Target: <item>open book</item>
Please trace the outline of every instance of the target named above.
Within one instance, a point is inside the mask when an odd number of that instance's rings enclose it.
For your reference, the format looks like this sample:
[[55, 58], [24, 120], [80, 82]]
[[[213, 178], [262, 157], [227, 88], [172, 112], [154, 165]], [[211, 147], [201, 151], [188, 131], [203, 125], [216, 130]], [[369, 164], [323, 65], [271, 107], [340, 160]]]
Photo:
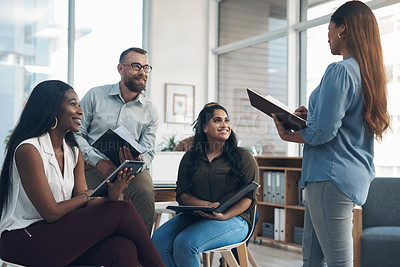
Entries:
[[298, 116], [293, 114], [294, 112], [287, 106], [283, 103], [271, 96], [264, 97], [252, 90], [247, 88], [248, 95], [252, 106], [253, 106], [269, 116], [273, 113], [277, 116], [280, 121], [282, 121], [285, 127], [297, 131], [307, 127], [307, 122], [302, 118]]
[[127, 160], [119, 166], [116, 170], [105, 179], [103, 181], [98, 187], [94, 189], [94, 190], [90, 195], [90, 197], [98, 197], [107, 196], [108, 194], [108, 184], [105, 182], [108, 180], [112, 183], [116, 180], [118, 173], [119, 172], [125, 168], [130, 169], [128, 168], [132, 168], [131, 174], [135, 174], [142, 170], [144, 163], [143, 161], [135, 161]]
[[116, 166], [120, 165], [119, 155], [119, 151], [120, 147], [125, 146], [129, 147], [134, 159], [138, 156], [147, 152], [146, 148], [139, 144], [130, 134], [128, 130], [125, 127], [121, 126], [114, 130], [109, 129], [103, 133], [100, 137], [93, 142], [92, 145], [94, 147], [107, 156]]
[[252, 182], [248, 184], [244, 187], [242, 188], [238, 191], [226, 201], [219, 206], [215, 208], [211, 207], [199, 206], [190, 206], [186, 205], [172, 206], [167, 206], [167, 209], [169, 209], [173, 210], [177, 212], [191, 212], [199, 210], [202, 211], [211, 213], [212, 212], [216, 212], [220, 213], [224, 212], [233, 205], [237, 202], [243, 198], [249, 193], [253, 191], [260, 186], [259, 185], [259, 184], [253, 181]]

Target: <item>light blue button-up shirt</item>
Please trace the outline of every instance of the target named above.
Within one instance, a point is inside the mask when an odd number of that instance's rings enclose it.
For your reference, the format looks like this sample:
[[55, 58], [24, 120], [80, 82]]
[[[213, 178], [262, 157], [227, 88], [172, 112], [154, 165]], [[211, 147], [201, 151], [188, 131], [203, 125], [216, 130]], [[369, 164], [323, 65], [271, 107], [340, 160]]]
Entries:
[[374, 136], [370, 135], [362, 117], [363, 103], [360, 68], [356, 60], [352, 56], [341, 61], [329, 65], [319, 85], [310, 96], [307, 118], [307, 127], [301, 131], [301, 136], [308, 142], [304, 146], [301, 186], [305, 187], [307, 182], [330, 181], [334, 182], [338, 189], [360, 206], [366, 201], [370, 183], [375, 175], [373, 162], [374, 148]]
[[[82, 98], [81, 107], [83, 111], [83, 115], [79, 132], [75, 134], [76, 138], [85, 160], [94, 166], [102, 159], [107, 157], [96, 149], [91, 146], [92, 142], [96, 139], [109, 128], [115, 129], [122, 125], [127, 129], [135, 140], [147, 149], [153, 148], [155, 144], [156, 133], [159, 123], [158, 113], [155, 105], [146, 98], [142, 93], [134, 100], [126, 103], [122, 98], [119, 83], [111, 85], [106, 85], [93, 88]], [[149, 167], [154, 156], [154, 151], [151, 151], [141, 156], [147, 167]]]

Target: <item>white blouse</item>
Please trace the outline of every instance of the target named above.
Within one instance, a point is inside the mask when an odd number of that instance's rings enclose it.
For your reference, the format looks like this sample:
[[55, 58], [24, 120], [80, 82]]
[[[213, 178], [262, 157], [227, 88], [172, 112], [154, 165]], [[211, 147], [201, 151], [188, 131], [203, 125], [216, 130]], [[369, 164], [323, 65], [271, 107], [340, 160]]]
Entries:
[[[39, 137], [29, 139], [22, 142], [18, 147], [23, 144], [31, 144], [37, 148], [42, 158], [45, 174], [56, 202], [60, 202], [66, 200], [71, 199], [74, 186], [74, 169], [78, 160], [78, 147], [72, 148], [63, 140], [64, 156], [64, 175], [62, 175], [57, 161], [55, 155], [49, 134], [47, 133]], [[8, 198], [8, 205], [3, 209], [2, 216], [0, 223], [0, 233], [6, 230], [22, 229], [34, 223], [43, 219], [37, 211], [27, 196], [23, 188], [15, 160], [15, 152], [12, 167], [11, 183], [12, 189]]]

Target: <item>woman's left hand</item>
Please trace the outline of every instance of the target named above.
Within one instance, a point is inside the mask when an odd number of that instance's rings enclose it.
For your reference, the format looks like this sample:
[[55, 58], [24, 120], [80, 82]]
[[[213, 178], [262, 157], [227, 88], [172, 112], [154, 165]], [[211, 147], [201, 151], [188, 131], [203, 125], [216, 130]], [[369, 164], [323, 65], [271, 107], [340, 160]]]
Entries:
[[130, 182], [134, 177], [134, 176], [135, 175], [131, 174], [132, 168], [126, 168], [124, 169], [118, 173], [117, 178], [112, 184], [109, 180], [107, 180], [108, 188], [108, 197], [107, 195], [108, 200], [113, 201], [117, 201], [119, 197], [123, 190], [125, 190], [128, 186]]
[[278, 118], [275, 114], [271, 114], [273, 118], [275, 125], [277, 129], [278, 133], [282, 140], [286, 140], [287, 136], [291, 133], [290, 129], [286, 129], [283, 125], [283, 124]]
[[279, 135], [282, 140], [291, 142], [300, 143], [307, 143], [303, 138], [301, 135], [301, 131], [299, 131], [293, 132], [292, 130], [288, 129], [285, 128], [282, 123], [275, 114], [271, 114], [272, 116]]
[[204, 211], [196, 211], [194, 212], [205, 218], [210, 219], [222, 221], [229, 219], [227, 215], [223, 213], [214, 212], [210, 213], [202, 212]]

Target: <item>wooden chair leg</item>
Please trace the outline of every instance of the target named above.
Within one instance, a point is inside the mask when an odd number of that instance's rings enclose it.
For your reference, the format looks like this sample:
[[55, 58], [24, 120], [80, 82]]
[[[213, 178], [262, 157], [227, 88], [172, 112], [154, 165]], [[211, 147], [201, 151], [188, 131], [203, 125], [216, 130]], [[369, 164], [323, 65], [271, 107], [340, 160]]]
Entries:
[[161, 215], [161, 213], [155, 213], [154, 216], [153, 230], [153, 234], [155, 232], [160, 225]]
[[248, 246], [247, 248], [248, 258], [250, 262], [253, 267], [258, 267], [258, 266]]
[[210, 254], [208, 253], [202, 253], [203, 257], [202, 260], [203, 258], [203, 266], [206, 267], [211, 267], [210, 256]]
[[222, 258], [222, 266], [224, 267], [228, 267], [228, 265], [225, 259], [224, 258], [223, 256]]
[[244, 243], [238, 247], [237, 248], [238, 255], [240, 264], [241, 267], [249, 267], [248, 258], [247, 248], [246, 243]]
[[238, 263], [233, 255], [231, 251], [224, 251], [222, 252], [221, 253], [221, 254], [223, 258], [227, 263], [229, 266], [230, 267], [240, 267]]

